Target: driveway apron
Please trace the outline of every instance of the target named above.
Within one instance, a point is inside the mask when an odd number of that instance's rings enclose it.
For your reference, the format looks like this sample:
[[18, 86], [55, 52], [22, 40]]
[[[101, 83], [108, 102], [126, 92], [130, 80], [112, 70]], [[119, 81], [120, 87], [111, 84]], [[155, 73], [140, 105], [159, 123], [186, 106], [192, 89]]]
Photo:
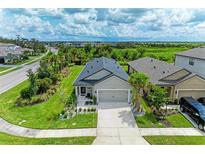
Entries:
[[148, 144], [140, 134], [140, 132], [137, 126], [130, 107], [127, 103], [101, 103], [103, 104], [99, 104], [98, 111], [98, 120], [97, 133], [97, 137], [94, 142], [93, 144], [100, 145], [108, 145], [112, 144], [116, 145], [123, 144], [131, 145], [138, 144], [136, 145], [143, 144]]

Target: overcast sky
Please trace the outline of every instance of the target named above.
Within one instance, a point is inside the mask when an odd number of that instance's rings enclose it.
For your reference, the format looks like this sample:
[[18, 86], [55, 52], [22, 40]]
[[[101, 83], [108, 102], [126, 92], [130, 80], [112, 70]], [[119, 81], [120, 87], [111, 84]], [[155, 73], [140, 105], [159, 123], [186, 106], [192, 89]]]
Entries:
[[86, 41], [205, 41], [205, 9], [0, 9], [0, 36], [12, 38], [18, 34], [23, 37], [28, 38], [35, 38], [41, 40], [51, 40]]

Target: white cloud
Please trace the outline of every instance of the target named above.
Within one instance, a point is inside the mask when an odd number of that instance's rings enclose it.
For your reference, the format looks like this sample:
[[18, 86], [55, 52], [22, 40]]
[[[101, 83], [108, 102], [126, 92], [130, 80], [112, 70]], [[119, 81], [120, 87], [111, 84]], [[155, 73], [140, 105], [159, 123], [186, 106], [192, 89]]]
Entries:
[[109, 37], [152, 38], [164, 38], [183, 37], [186, 35], [191, 38], [193, 36], [198, 36], [199, 39], [204, 37], [205, 22], [205, 9], [72, 9], [68, 10], [62, 9], [20, 9], [15, 11], [0, 9], [0, 35], [10, 37], [19, 34], [26, 37], [37, 37], [41, 39], [56, 39], [70, 37], [76, 38], [81, 36], [100, 37]]

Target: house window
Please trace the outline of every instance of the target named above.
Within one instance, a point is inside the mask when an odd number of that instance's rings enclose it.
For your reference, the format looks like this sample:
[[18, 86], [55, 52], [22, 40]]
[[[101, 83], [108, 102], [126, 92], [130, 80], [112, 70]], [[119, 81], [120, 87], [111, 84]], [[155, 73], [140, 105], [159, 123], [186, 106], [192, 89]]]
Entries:
[[189, 65], [193, 65], [192, 66], [194, 65], [194, 59], [193, 58], [189, 58]]
[[85, 96], [86, 91], [86, 87], [81, 87], [81, 96]]

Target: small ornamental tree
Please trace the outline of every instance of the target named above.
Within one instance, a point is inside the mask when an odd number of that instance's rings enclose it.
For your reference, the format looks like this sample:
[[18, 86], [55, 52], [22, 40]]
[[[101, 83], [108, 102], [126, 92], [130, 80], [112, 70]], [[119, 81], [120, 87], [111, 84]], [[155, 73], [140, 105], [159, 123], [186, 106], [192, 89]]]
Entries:
[[36, 95], [38, 89], [37, 80], [35, 73], [30, 69], [26, 72], [29, 73], [27, 75], [29, 79], [28, 79], [30, 83], [30, 84], [29, 88], [31, 93], [33, 94], [31, 95]]
[[135, 106], [136, 104], [137, 111], [141, 111], [140, 98], [141, 93], [140, 91], [142, 90], [148, 85], [149, 79], [144, 73], [138, 72], [134, 72], [136, 73], [131, 74], [129, 79], [129, 83], [131, 84], [134, 89], [133, 90], [133, 96], [135, 97], [134, 100], [133, 99]]
[[161, 115], [160, 111], [161, 107], [165, 106], [168, 103], [169, 99], [166, 94], [166, 89], [164, 89], [158, 86], [154, 85], [153, 85], [150, 92], [148, 96], [148, 100], [150, 101], [151, 105], [153, 108], [155, 114]]

